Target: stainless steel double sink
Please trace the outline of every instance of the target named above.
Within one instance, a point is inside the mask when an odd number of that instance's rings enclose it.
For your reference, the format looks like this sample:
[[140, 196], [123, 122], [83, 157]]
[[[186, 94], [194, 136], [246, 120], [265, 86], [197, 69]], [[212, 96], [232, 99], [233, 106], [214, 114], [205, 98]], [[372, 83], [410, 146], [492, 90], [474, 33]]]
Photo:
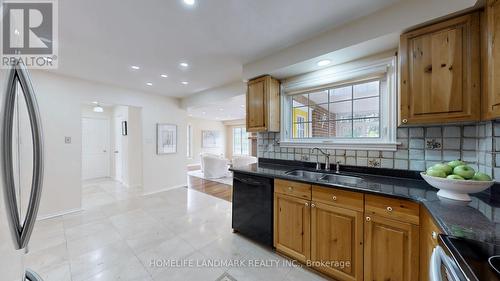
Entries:
[[336, 184], [340, 184], [355, 185], [360, 183], [364, 180], [359, 177], [337, 174], [318, 172], [306, 170], [296, 169], [297, 170], [286, 171], [285, 174], [292, 177], [309, 181], [316, 181], [329, 183]]

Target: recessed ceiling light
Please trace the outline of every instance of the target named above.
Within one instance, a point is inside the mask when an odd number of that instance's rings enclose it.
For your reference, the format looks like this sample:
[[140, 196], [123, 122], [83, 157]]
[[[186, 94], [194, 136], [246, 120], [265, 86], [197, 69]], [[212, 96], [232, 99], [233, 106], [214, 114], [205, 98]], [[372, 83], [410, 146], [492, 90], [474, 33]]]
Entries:
[[146, 85], [148, 86], [152, 86], [154, 84], [151, 82], [147, 82]]
[[184, 85], [188, 85], [189, 83], [186, 81], [185, 81], [180, 82]]
[[185, 62], [181, 62], [180, 64], [179, 62], [179, 66], [186, 68], [190, 65], [189, 64]]
[[161, 74], [160, 76], [163, 78], [167, 78], [169, 76], [166, 74]]
[[129, 67], [132, 67], [130, 68], [134, 70], [138, 70], [141, 68], [139, 66], [133, 65]]
[[332, 62], [329, 60], [322, 60], [316, 63], [318, 64], [316, 65], [321, 66], [325, 66], [330, 64]]
[[183, 0], [183, 1], [186, 5], [193, 6], [195, 4], [195, 0]]

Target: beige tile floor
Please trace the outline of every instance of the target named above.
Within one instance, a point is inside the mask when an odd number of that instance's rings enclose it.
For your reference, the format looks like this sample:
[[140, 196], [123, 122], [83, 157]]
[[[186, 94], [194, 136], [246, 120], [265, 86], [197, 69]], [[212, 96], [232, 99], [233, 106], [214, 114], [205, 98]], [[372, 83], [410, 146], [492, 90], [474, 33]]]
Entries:
[[[227, 273], [237, 281], [254, 280], [326, 280], [321, 277], [303, 268], [283, 265], [287, 260], [231, 231], [231, 203], [191, 189], [180, 188], [143, 197], [140, 189], [128, 189], [113, 180], [86, 182], [83, 188], [83, 211], [37, 222], [26, 259], [27, 266], [35, 270], [47, 281], [134, 280], [203, 280], [212, 281]], [[279, 262], [280, 266], [262, 267], [237, 267], [226, 264], [214, 267], [200, 266], [207, 262], [229, 261], [240, 260], [248, 263], [252, 261], [273, 260]], [[160, 266], [172, 260], [178, 261], [170, 266]], [[156, 261], [159, 266], [152, 266], [152, 261]]]

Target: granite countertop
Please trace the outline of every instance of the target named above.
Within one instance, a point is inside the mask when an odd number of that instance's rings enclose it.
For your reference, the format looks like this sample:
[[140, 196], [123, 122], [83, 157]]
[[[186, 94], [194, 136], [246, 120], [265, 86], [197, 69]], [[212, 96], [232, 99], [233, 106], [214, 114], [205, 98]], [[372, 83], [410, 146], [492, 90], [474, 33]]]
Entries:
[[296, 169], [309, 169], [302, 166], [295, 166], [264, 163], [259, 163], [230, 169], [235, 172], [272, 178], [278, 178], [304, 182], [325, 186], [329, 186], [367, 193], [383, 195], [413, 200], [420, 202], [427, 208], [436, 221], [447, 235], [466, 238], [482, 242], [488, 242], [500, 245], [500, 203], [495, 200], [487, 193], [471, 194], [472, 202], [460, 202], [438, 198], [436, 189], [421, 179], [385, 176], [350, 172], [346, 175], [354, 175], [363, 179], [358, 183], [354, 184], [338, 182], [334, 184], [323, 181], [313, 180], [306, 180], [284, 174], [288, 171]]

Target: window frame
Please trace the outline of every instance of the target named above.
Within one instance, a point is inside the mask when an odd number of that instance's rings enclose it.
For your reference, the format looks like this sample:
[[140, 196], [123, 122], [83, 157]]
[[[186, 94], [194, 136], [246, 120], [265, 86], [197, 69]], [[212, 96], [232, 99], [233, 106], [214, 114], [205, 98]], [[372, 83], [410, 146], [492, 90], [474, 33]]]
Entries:
[[[330, 149], [371, 150], [378, 150], [395, 151], [398, 144], [396, 140], [397, 114], [396, 106], [397, 84], [397, 60], [395, 56], [378, 59], [367, 59], [322, 70], [295, 77], [282, 83], [281, 100], [281, 119], [280, 142], [280, 147], [317, 147]], [[380, 109], [379, 113], [380, 127], [380, 136], [376, 138], [372, 137], [350, 138], [331, 137], [325, 138], [293, 138], [293, 127], [292, 112], [293, 104], [292, 99], [293, 95], [311, 93], [343, 86], [347, 86], [372, 81], [375, 80], [386, 80], [386, 92], [380, 91], [379, 96]]]
[[187, 125], [187, 155], [187, 159], [193, 159], [193, 130], [192, 125], [193, 124], [189, 123]]
[[[250, 143], [248, 140], [248, 132], [246, 132], [246, 127], [237, 126], [233, 126], [231, 131], [232, 137], [232, 155], [250, 155]], [[239, 136], [240, 140], [240, 149], [239, 153], [235, 153], [235, 130], [238, 129], [240, 130]], [[243, 154], [244, 148], [243, 141], [244, 137], [242, 136], [245, 134], [247, 136], [246, 149], [247, 154]]]

